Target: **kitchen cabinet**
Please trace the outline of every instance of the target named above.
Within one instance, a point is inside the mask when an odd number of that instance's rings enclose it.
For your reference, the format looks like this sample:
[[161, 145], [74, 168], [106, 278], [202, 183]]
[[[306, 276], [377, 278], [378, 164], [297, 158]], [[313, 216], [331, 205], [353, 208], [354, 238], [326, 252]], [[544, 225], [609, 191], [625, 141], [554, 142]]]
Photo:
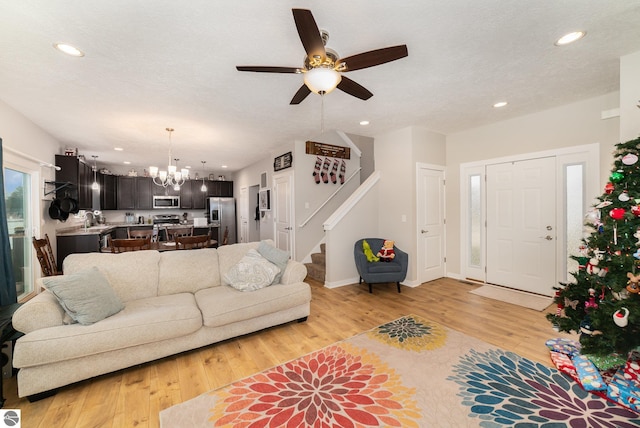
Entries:
[[174, 190], [173, 186], [169, 186], [165, 187], [157, 185], [153, 182], [153, 179], [150, 179], [153, 187], [152, 192], [154, 196], [179, 196], [180, 194], [180, 190]]
[[64, 236], [56, 236], [57, 250], [57, 258], [58, 270], [62, 272], [62, 265], [64, 260], [69, 254], [78, 253], [82, 253], [99, 252], [102, 246], [103, 239], [107, 235], [114, 237], [114, 232], [108, 232], [101, 234], [87, 234]]
[[204, 181], [207, 186], [207, 197], [233, 197], [233, 181]]
[[131, 210], [135, 209], [136, 191], [136, 182], [135, 184], [136, 177], [122, 176], [117, 177], [117, 210]]
[[119, 176], [117, 179], [117, 210], [126, 210], [141, 209], [148, 210], [152, 209], [152, 182], [150, 177], [141, 177]]
[[193, 202], [192, 200], [195, 193], [192, 188], [193, 183], [194, 185], [194, 180], [186, 180], [180, 188], [179, 195], [180, 193], [180, 209], [193, 209]]
[[136, 193], [135, 208], [138, 209], [148, 210], [152, 209], [153, 195], [153, 191], [152, 187], [153, 185], [151, 177], [136, 177]]
[[100, 210], [113, 210], [117, 209], [117, 176], [104, 174], [99, 174], [100, 192]]
[[57, 198], [71, 197], [78, 201], [78, 208], [92, 210], [92, 189], [91, 187], [93, 179], [91, 166], [85, 163], [75, 156], [55, 155], [55, 164], [61, 168], [56, 172], [55, 179], [58, 182], [67, 182], [71, 184], [55, 192]]

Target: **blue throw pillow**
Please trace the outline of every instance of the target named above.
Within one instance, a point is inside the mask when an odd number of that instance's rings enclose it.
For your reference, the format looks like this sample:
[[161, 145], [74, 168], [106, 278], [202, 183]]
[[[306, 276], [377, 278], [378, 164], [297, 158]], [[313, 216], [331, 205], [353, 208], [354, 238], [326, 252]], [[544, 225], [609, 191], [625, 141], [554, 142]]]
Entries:
[[288, 263], [289, 257], [289, 253], [279, 249], [268, 244], [264, 241], [261, 241], [257, 249], [258, 253], [263, 257], [278, 267], [280, 271], [275, 277], [272, 284], [276, 284], [280, 283], [282, 275], [285, 270]]

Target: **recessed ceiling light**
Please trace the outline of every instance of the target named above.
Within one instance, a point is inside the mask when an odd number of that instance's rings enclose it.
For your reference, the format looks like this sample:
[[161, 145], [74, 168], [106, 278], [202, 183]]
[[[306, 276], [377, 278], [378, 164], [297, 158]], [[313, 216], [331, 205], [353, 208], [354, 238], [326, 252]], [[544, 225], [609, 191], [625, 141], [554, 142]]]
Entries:
[[128, 165], [132, 162], [129, 161], [123, 161], [124, 164]]
[[493, 105], [494, 108], [498, 108], [505, 107], [508, 103], [505, 101], [500, 101], [502, 102], [498, 102]]
[[68, 55], [78, 57], [83, 57], [84, 53], [77, 48], [71, 45], [62, 43], [55, 43], [53, 46], [60, 51]]
[[578, 40], [582, 38], [586, 35], [586, 31], [575, 31], [577, 32], [572, 32], [565, 35], [559, 38], [555, 43], [556, 46], [560, 46], [569, 44]]
[[358, 123], [363, 126], [369, 125], [370, 123], [369, 121], [365, 120], [361, 121]]
[[221, 168], [225, 168], [225, 169], [229, 167], [226, 165], [221, 165]]
[[114, 147], [114, 150], [117, 151], [123, 151], [124, 149], [120, 147]]

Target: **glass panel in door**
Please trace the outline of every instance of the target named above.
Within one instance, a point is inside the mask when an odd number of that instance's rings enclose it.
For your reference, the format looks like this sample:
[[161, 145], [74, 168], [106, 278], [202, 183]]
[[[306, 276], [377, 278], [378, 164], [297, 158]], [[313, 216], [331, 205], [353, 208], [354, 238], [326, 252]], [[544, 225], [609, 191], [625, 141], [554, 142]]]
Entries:
[[31, 214], [28, 201], [31, 201], [31, 179], [30, 174], [4, 167], [5, 200], [12, 258], [12, 262], [18, 300], [33, 292], [33, 272], [31, 242], [31, 226], [30, 222]]

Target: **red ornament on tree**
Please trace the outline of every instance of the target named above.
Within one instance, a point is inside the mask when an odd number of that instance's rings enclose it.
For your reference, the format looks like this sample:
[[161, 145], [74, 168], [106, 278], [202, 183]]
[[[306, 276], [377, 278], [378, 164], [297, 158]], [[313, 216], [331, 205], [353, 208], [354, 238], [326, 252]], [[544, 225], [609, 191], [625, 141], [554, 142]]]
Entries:
[[634, 216], [639, 217], [640, 217], [640, 207], [639, 205], [635, 205], [631, 207], [631, 212]]
[[610, 217], [614, 219], [615, 220], [620, 220], [624, 218], [625, 210], [626, 209], [620, 208], [613, 208], [609, 213]]
[[605, 185], [604, 189], [606, 194], [611, 194], [613, 192], [614, 188], [614, 187], [613, 183], [609, 182]]

